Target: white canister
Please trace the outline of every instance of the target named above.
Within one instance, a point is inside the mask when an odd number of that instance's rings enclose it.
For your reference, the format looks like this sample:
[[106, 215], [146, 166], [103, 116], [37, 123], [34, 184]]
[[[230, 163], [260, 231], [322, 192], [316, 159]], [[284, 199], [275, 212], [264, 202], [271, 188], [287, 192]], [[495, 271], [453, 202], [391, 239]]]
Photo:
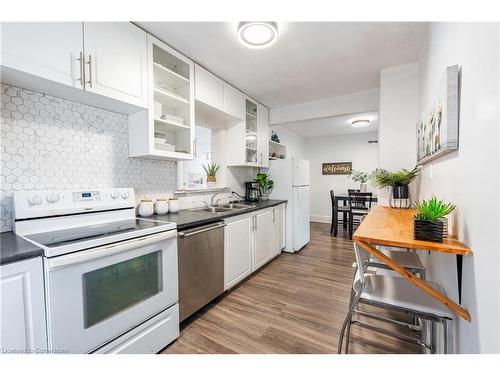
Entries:
[[155, 209], [155, 213], [159, 215], [163, 215], [169, 212], [169, 200], [166, 198], [161, 198], [156, 200], [154, 207]]
[[174, 213], [179, 211], [179, 202], [177, 198], [171, 198], [169, 201], [169, 209], [171, 213]]
[[144, 217], [153, 215], [154, 211], [154, 208], [153, 201], [149, 199], [142, 199], [139, 204], [138, 209], [138, 213], [139, 215]]

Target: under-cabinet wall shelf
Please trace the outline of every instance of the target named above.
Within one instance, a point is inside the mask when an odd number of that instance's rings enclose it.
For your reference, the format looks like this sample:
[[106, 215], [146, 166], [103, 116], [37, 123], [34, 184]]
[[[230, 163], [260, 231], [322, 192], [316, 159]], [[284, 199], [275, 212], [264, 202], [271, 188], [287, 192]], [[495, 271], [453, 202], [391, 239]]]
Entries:
[[269, 140], [269, 160], [275, 160], [282, 159], [286, 158], [286, 145], [276, 142], [272, 140]]

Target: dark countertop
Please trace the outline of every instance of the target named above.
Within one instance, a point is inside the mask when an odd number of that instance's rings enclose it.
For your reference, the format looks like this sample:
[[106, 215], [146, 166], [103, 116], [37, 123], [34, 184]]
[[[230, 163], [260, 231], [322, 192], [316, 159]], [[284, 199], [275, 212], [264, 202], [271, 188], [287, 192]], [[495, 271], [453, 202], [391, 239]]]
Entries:
[[0, 235], [0, 242], [1, 246], [0, 255], [0, 264], [4, 264], [36, 257], [43, 255], [43, 250], [30, 242], [25, 240], [13, 232], [2, 232]]
[[176, 213], [169, 213], [165, 215], [154, 215], [147, 218], [149, 219], [161, 221], [174, 222], [177, 224], [177, 229], [185, 229], [196, 226], [208, 224], [222, 220], [226, 218], [260, 210], [265, 208], [279, 205], [288, 201], [284, 200], [262, 200], [264, 201], [252, 202], [243, 201], [238, 203], [246, 204], [254, 206], [253, 208], [249, 209], [237, 210], [219, 213], [194, 212], [189, 209], [181, 210]]
[[[243, 214], [278, 205], [287, 202], [286, 200], [265, 200], [267, 201], [250, 202], [244, 201], [238, 203], [248, 204], [254, 206], [252, 209], [236, 210], [218, 214], [214, 213], [196, 212], [189, 210], [181, 210], [176, 213], [171, 213], [164, 215], [153, 215], [147, 219], [171, 222], [175, 222], [178, 229], [185, 229], [200, 225], [208, 224], [222, 220], [226, 218]], [[30, 242], [25, 240], [11, 231], [1, 233], [0, 242], [1, 246], [0, 253], [0, 264], [5, 264], [32, 258], [43, 255], [43, 250]]]

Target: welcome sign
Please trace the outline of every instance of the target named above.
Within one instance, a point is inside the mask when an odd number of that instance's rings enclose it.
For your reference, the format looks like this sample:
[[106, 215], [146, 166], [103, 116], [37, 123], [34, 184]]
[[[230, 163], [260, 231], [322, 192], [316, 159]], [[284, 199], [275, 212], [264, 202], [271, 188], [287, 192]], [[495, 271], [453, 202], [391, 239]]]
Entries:
[[336, 163], [323, 163], [322, 166], [322, 174], [325, 175], [343, 175], [350, 174], [352, 170], [352, 162], [338, 162]]

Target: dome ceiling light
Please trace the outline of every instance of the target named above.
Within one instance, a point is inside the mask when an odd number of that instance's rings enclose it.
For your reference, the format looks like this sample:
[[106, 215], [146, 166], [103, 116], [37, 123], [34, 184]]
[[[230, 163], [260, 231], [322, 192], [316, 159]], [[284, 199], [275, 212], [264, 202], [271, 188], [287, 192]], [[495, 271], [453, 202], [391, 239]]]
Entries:
[[244, 46], [255, 49], [260, 49], [265, 48], [273, 44], [277, 39], [278, 35], [278, 31], [276, 22], [240, 22], [238, 26], [238, 39]]
[[370, 125], [370, 120], [365, 119], [361, 119], [359, 120], [353, 120], [351, 124], [353, 128], [359, 128], [366, 127]]

